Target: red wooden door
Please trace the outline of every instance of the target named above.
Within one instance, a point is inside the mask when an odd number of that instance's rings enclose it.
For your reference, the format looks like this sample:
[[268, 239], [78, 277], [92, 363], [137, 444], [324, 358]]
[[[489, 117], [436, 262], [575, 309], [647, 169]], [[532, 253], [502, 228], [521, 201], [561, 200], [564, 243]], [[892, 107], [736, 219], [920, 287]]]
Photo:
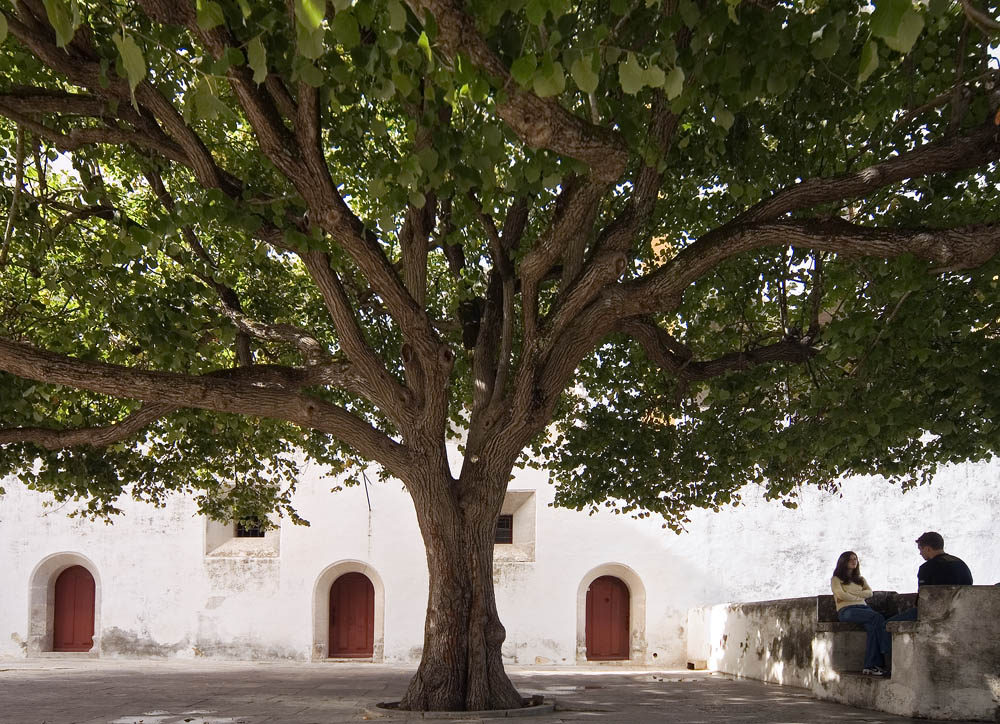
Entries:
[[62, 572], [55, 582], [53, 647], [53, 651], [89, 651], [93, 645], [95, 601], [95, 582], [90, 573], [82, 566], [73, 566]]
[[372, 583], [365, 575], [355, 572], [342, 575], [331, 585], [330, 598], [329, 651], [328, 656], [332, 658], [353, 657], [369, 657], [373, 655], [374, 633], [374, 592]]
[[602, 576], [593, 581], [587, 593], [585, 627], [587, 660], [627, 660], [629, 656], [630, 627], [629, 622], [629, 590], [620, 579], [610, 576]]

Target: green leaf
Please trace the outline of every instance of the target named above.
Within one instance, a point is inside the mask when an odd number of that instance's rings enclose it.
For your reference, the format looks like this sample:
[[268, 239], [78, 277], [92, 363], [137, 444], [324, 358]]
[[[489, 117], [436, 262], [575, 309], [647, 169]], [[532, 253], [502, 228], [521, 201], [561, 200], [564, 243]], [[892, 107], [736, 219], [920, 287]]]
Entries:
[[415, 83], [409, 75], [401, 73], [393, 73], [392, 78], [393, 83], [396, 87], [398, 92], [404, 97], [408, 96], [416, 87]]
[[643, 78], [644, 84], [652, 88], [660, 88], [664, 85], [666, 77], [664, 71], [658, 66], [652, 65], [644, 71]]
[[316, 59], [323, 55], [324, 49], [324, 31], [322, 27], [313, 29], [309, 29], [300, 24], [297, 24], [297, 39], [296, 50], [299, 55], [312, 60]]
[[296, 0], [295, 4], [296, 30], [296, 50], [298, 54], [306, 58], [314, 60], [320, 57], [324, 52], [324, 38], [323, 21], [326, 11], [326, 0]]
[[211, 0], [197, 0], [196, 9], [197, 7], [196, 17], [198, 27], [203, 30], [209, 30], [225, 23], [225, 19], [223, 9], [218, 3]]
[[4, 14], [0, 12], [0, 43], [4, 42], [7, 36], [8, 32], [8, 23], [6, 18]]
[[254, 72], [253, 79], [255, 83], [260, 84], [267, 78], [267, 65], [266, 50], [259, 34], [248, 43], [247, 52], [248, 63]]
[[778, 66], [774, 66], [768, 76], [766, 86], [768, 93], [775, 95], [779, 95], [787, 89], [788, 85], [787, 75], [784, 68]]
[[49, 21], [56, 33], [56, 43], [58, 47], [65, 47], [72, 39], [75, 33], [74, 14], [66, 0], [42, 0]]
[[903, 17], [907, 10], [913, 9], [911, 0], [877, 0], [870, 21], [871, 35], [882, 38], [895, 37], [897, 33]]
[[548, 97], [557, 95], [564, 91], [566, 82], [563, 66], [558, 62], [545, 63], [540, 73], [536, 74], [533, 80], [533, 88], [535, 93], [540, 97]]
[[525, 9], [526, 17], [531, 24], [538, 26], [543, 24], [548, 10], [546, 3], [542, 0], [528, 0]]
[[732, 126], [735, 120], [734, 114], [726, 108], [721, 106], [717, 106], [714, 112], [714, 119], [717, 125], [728, 131]]
[[419, 209], [422, 209], [426, 203], [426, 197], [421, 191], [411, 191], [409, 194], [409, 203], [413, 206]]
[[426, 31], [422, 31], [418, 39], [418, 47], [422, 49], [429, 65], [433, 68], [433, 54], [430, 45], [429, 37]]
[[217, 97], [211, 84], [208, 79], [202, 79], [198, 84], [194, 97], [194, 108], [196, 117], [201, 120], [209, 121], [213, 121], [225, 110], [225, 106]]
[[685, 79], [685, 75], [683, 70], [679, 66], [675, 66], [668, 74], [664, 86], [665, 93], [668, 99], [672, 100], [680, 95], [683, 91], [683, 87]]
[[599, 76], [593, 69], [593, 55], [579, 57], [571, 64], [570, 71], [576, 85], [585, 93], [593, 93], [597, 89], [599, 82]]
[[421, 168], [428, 173], [432, 172], [437, 166], [439, 159], [439, 154], [432, 147], [425, 147], [418, 152], [417, 155]]
[[326, 10], [326, 0], [295, 0], [295, 15], [298, 23], [308, 30], [314, 30], [319, 28], [325, 16]]
[[814, 43], [811, 49], [811, 53], [813, 57], [819, 60], [827, 59], [833, 57], [839, 48], [839, 36], [836, 28], [832, 24], [828, 24], [823, 28], [822, 36], [818, 41]]
[[620, 84], [625, 93], [633, 95], [639, 92], [643, 86], [643, 70], [640, 66], [634, 54], [635, 53], [629, 52], [625, 60], [619, 63], [618, 68]]
[[864, 47], [861, 56], [858, 78], [859, 83], [866, 81], [877, 68], [879, 64], [878, 49], [877, 43], [873, 40], [869, 40]]
[[729, 20], [738, 25], [740, 24], [739, 18], [736, 12], [741, 0], [726, 0]]
[[924, 29], [924, 19], [920, 13], [911, 7], [904, 13], [894, 36], [884, 38], [887, 45], [894, 50], [904, 54], [909, 52]]
[[390, 0], [387, 7], [390, 21], [389, 22], [390, 29], [396, 32], [402, 32], [406, 26], [406, 11], [402, 4], [396, 0]]
[[317, 67], [314, 63], [304, 63], [297, 68], [299, 78], [308, 85], [314, 88], [319, 88], [323, 86], [326, 79], [325, 75], [322, 70]]
[[928, 10], [931, 16], [936, 18], [937, 17], [944, 14], [948, 9], [951, 4], [951, 0], [930, 0], [928, 4]]
[[537, 67], [537, 57], [533, 54], [527, 54], [519, 58], [512, 63], [510, 71], [515, 80], [524, 87], [528, 86], [531, 82]]
[[359, 45], [361, 40], [359, 25], [354, 15], [348, 11], [341, 11], [336, 13], [332, 25], [335, 36], [340, 44], [347, 50], [351, 50]]
[[132, 95], [133, 105], [137, 107], [134, 95], [134, 90], [145, 77], [146, 73], [146, 64], [141, 50], [130, 35], [122, 35], [115, 33], [112, 38], [119, 52]]
[[678, 7], [681, 17], [685, 25], [691, 29], [695, 28], [700, 18], [700, 12], [696, 4], [691, 0], [681, 0]]

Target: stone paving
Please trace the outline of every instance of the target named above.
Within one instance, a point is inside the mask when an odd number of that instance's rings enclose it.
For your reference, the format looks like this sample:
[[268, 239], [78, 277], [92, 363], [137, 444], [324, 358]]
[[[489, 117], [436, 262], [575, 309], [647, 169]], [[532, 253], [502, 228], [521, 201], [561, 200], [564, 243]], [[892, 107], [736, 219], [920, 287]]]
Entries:
[[[89, 660], [52, 659], [0, 659], [0, 724], [328, 724], [377, 720], [365, 710], [378, 702], [399, 700], [414, 667], [368, 664], [263, 662]], [[804, 690], [733, 679], [704, 672], [611, 668], [530, 668], [514, 666], [507, 670], [522, 695], [540, 694], [555, 702], [555, 712], [518, 720], [525, 724], [682, 722], [694, 724], [728, 722], [807, 724], [826, 722], [895, 724], [920, 721], [815, 700]], [[452, 722], [488, 722], [473, 715]], [[385, 722], [404, 721], [396, 716]]]

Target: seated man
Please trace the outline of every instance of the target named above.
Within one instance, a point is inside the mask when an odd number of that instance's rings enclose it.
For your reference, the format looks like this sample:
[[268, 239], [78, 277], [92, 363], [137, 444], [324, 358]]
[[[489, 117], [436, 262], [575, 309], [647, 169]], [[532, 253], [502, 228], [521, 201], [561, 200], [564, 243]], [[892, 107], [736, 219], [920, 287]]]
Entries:
[[[944, 539], [938, 532], [924, 532], [916, 541], [920, 555], [926, 561], [918, 570], [918, 588], [925, 585], [973, 585], [973, 580], [970, 569], [961, 559], [944, 551]], [[913, 607], [887, 620], [891, 621], [908, 621], [917, 619], [917, 608]]]

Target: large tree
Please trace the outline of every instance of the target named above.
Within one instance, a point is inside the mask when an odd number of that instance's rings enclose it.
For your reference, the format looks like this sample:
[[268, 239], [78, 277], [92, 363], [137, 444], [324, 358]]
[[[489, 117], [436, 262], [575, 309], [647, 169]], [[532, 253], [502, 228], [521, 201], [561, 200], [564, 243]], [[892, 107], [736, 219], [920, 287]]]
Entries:
[[[677, 529], [692, 506], [715, 507], [733, 501], [746, 481], [765, 481], [774, 497], [785, 498], [801, 483], [833, 484], [843, 473], [880, 472], [912, 484], [946, 461], [983, 458], [997, 448], [1000, 211], [997, 71], [988, 51], [997, 3], [828, 0], [355, 0], [8, 0], [0, 5], [0, 137], [4, 138], [0, 275], [0, 470], [61, 498], [81, 498], [94, 516], [111, 515], [121, 494], [156, 502], [174, 490], [195, 495], [205, 513], [232, 520], [290, 508], [302, 454], [339, 474], [371, 464], [403, 482], [413, 501], [427, 553], [430, 586], [422, 661], [401, 704], [414, 710], [517, 707], [519, 698], [503, 671], [492, 579], [493, 531], [511, 472], [522, 454], [553, 471], [560, 504], [659, 515]], [[462, 469], [454, 475], [445, 442], [462, 439]]]

